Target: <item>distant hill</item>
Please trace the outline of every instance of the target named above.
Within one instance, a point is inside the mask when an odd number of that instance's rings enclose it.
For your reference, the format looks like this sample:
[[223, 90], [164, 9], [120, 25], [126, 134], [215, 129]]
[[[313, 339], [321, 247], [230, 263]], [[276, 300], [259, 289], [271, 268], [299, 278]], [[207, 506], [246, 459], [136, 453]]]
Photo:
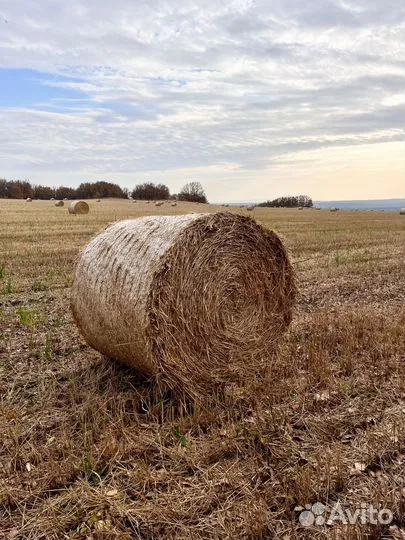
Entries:
[[329, 201], [314, 201], [314, 206], [324, 208], [337, 207], [341, 209], [352, 210], [374, 210], [395, 211], [399, 211], [400, 209], [405, 207], [405, 199], [376, 199], [374, 200], [347, 200], [341, 201], [337, 200]]
[[[332, 207], [336, 207], [347, 210], [370, 210], [399, 211], [401, 208], [405, 208], [405, 199], [377, 199], [373, 200], [342, 200], [320, 201], [314, 201], [314, 207], [328, 208]], [[263, 201], [255, 201], [250, 200], [250, 201], [231, 202], [217, 203], [215, 204], [228, 204], [231, 206], [237, 206], [251, 204], [257, 204]]]

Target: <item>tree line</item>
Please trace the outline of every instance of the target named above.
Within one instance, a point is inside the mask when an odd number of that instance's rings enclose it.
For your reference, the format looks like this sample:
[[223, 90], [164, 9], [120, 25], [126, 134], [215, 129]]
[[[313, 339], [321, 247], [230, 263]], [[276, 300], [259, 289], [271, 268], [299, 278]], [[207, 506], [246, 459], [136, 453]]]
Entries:
[[49, 200], [53, 198], [57, 199], [92, 198], [103, 198], [107, 197], [128, 198], [128, 190], [122, 188], [116, 184], [110, 182], [102, 181], [81, 183], [78, 188], [74, 188], [62, 186], [56, 188], [42, 185], [31, 185], [30, 181], [0, 179], [0, 198], [20, 199], [31, 198], [36, 199]]
[[180, 192], [177, 194], [170, 194], [168, 187], [162, 184], [156, 184], [149, 182], [136, 186], [131, 195], [133, 199], [146, 200], [162, 200], [173, 199], [183, 201], [207, 203], [206, 195], [200, 182], [190, 182], [184, 185]]
[[28, 180], [12, 180], [0, 179], [0, 198], [19, 199], [24, 199], [28, 198], [45, 200], [56, 199], [74, 199], [78, 198], [82, 199], [121, 198], [130, 198], [142, 200], [159, 200], [174, 199], [186, 201], [207, 203], [207, 199], [203, 188], [199, 182], [190, 182], [185, 185], [178, 194], [170, 194], [169, 188], [162, 184], [156, 184], [149, 182], [137, 185], [131, 193], [127, 188], [122, 188], [118, 185], [114, 183], [103, 181], [81, 183], [77, 188], [62, 186], [56, 188], [42, 185], [32, 185]]
[[308, 208], [313, 206], [313, 201], [309, 196], [305, 195], [299, 195], [297, 196], [288, 196], [280, 197], [270, 201], [266, 201], [257, 205], [257, 206], [262, 207], [278, 207], [289, 208], [304, 207], [308, 207]]

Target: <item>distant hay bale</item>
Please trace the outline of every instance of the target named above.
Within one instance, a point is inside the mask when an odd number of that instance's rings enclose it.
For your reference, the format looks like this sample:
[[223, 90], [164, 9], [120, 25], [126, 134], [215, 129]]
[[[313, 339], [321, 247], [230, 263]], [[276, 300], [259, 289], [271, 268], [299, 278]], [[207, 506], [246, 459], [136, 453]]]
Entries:
[[78, 215], [87, 214], [89, 213], [89, 205], [84, 201], [78, 200], [80, 201], [72, 201], [69, 205], [68, 210], [70, 214]]
[[176, 207], [177, 206], [177, 202], [172, 202], [171, 205], [172, 207]]
[[400, 215], [405, 215], [405, 208], [401, 208], [403, 209], [400, 209]]
[[150, 201], [146, 201], [146, 204], [150, 204]]
[[158, 207], [163, 205], [163, 201], [157, 201], [156, 203], [155, 201], [155, 206]]
[[64, 205], [64, 201], [62, 200], [60, 200], [56, 202], [55, 205], [57, 207], [63, 207]]
[[338, 212], [339, 210], [339, 208], [330, 208], [330, 212]]
[[224, 382], [262, 365], [290, 323], [296, 294], [294, 274], [287, 251], [277, 234], [264, 228], [248, 217], [224, 212], [214, 214], [151, 216], [115, 223], [90, 242], [78, 258], [72, 290], [71, 303], [74, 318], [87, 343], [108, 357], [115, 358], [145, 374], [154, 376], [160, 385], [197, 397]]
[[251, 205], [252, 206], [247, 206], [246, 209], [248, 211], [253, 211], [255, 208], [255, 206]]
[[303, 207], [299, 206], [301, 207], [298, 207], [298, 210], [303, 210]]
[[26, 202], [32, 202], [32, 198], [28, 197], [26, 198]]
[[97, 199], [96, 202], [99, 203], [101, 202], [101, 199]]

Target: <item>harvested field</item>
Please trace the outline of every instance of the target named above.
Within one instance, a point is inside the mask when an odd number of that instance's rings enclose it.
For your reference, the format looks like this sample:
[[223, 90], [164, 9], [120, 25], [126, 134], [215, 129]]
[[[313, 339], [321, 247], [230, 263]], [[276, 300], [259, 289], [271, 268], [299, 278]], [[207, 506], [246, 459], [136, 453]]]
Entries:
[[[252, 377], [230, 391], [226, 406], [192, 408], [168, 395], [157, 393], [153, 380], [108, 360], [85, 344], [74, 324], [68, 306], [74, 263], [80, 249], [111, 222], [155, 213], [161, 215], [218, 211], [220, 207], [187, 203], [159, 207], [122, 200], [88, 201], [91, 213], [73, 218], [54, 206], [54, 202], [0, 200], [0, 433], [0, 537], [19, 539], [145, 539], [274, 538], [283, 540], [404, 538], [404, 455], [405, 381], [403, 332], [404, 324], [404, 218], [397, 213], [297, 210], [255, 208], [254, 217], [260, 224], [281, 233], [291, 253], [301, 288], [296, 316], [262, 378]], [[394, 519], [388, 524], [322, 525], [304, 526], [298, 519], [306, 504], [332, 505], [338, 501], [351, 512], [365, 504], [391, 510]], [[246, 210], [229, 207], [229, 211], [246, 215]]]

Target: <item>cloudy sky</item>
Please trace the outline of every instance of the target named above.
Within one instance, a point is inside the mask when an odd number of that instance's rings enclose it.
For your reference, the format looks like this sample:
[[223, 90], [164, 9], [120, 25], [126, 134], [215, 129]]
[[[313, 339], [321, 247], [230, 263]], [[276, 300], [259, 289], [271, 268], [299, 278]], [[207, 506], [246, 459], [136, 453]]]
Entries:
[[402, 197], [404, 193], [404, 81], [405, 5], [403, 0], [263, 0], [212, 1], [72, 0], [65, 2], [54, 0], [0, 0], [0, 177], [30, 179], [36, 183], [77, 186], [80, 181], [106, 179], [131, 188], [137, 183], [148, 180], [166, 183], [174, 193], [188, 180], [201, 180], [211, 201], [235, 201], [273, 198], [284, 194], [307, 193], [316, 200]]

